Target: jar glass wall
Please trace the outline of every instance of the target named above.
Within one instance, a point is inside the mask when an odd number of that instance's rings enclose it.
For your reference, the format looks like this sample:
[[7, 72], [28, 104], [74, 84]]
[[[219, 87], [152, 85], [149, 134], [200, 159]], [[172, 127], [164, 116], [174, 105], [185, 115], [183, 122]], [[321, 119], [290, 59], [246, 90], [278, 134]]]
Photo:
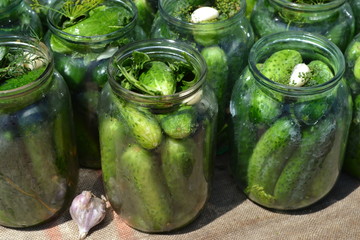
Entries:
[[[341, 51], [332, 43], [319, 35], [295, 31], [290, 31], [268, 35], [260, 39], [250, 51], [249, 64], [235, 85], [233, 92], [230, 106], [234, 136], [234, 143], [231, 170], [237, 182], [249, 199], [265, 207], [276, 209], [297, 209], [311, 205], [325, 196], [333, 187], [341, 170], [352, 112], [352, 103], [347, 83], [343, 78], [345, 63]], [[271, 71], [276, 74], [283, 70], [284, 65], [280, 62], [280, 58], [273, 57], [281, 51], [289, 52], [295, 50], [300, 53], [303, 62], [309, 66], [314, 62], [319, 69], [313, 68], [311, 81], [323, 81], [323, 83], [300, 87], [281, 84], [264, 76]], [[326, 77], [327, 81], [322, 80], [326, 75], [324, 69], [331, 72], [330, 77]], [[271, 58], [276, 64], [274, 65], [264, 62]], [[287, 58], [286, 64], [293, 59]]]
[[[206, 70], [206, 65], [200, 54], [189, 46], [180, 42], [165, 40], [149, 40], [128, 45], [117, 52], [111, 60], [109, 67], [109, 84], [104, 87], [101, 95], [99, 112], [101, 155], [104, 184], [106, 194], [113, 208], [123, 219], [130, 226], [141, 231], [150, 232], [167, 232], [183, 226], [194, 220], [204, 206], [209, 196], [209, 190], [211, 182], [214, 157], [214, 140], [216, 128], [217, 106], [215, 95], [205, 82]], [[123, 88], [118, 81], [119, 70], [117, 66], [121, 65], [131, 56], [134, 51], [145, 53], [153, 60], [167, 62], [190, 62], [193, 67], [197, 82], [192, 87], [171, 95], [155, 96], [140, 94]]]
[[251, 16], [251, 23], [255, 33], [258, 38], [265, 36], [272, 33], [280, 32], [289, 30], [298, 31], [296, 30], [320, 34], [324, 36], [333, 42], [343, 51], [354, 36], [354, 19], [353, 12], [349, 4], [346, 0], [335, 0], [313, 5], [311, 4], [301, 4], [283, 0], [258, 0]]
[[353, 116], [350, 129], [347, 148], [346, 156], [344, 162], [344, 170], [356, 177], [360, 179], [360, 140], [359, 136], [360, 126], [360, 34], [358, 34], [349, 45], [345, 51], [346, 67], [346, 79], [351, 89], [353, 101]]
[[[240, 75], [241, 71], [245, 66], [249, 51], [254, 41], [253, 31], [249, 22], [245, 15], [245, 0], [233, 1], [229, 4], [229, 8], [225, 10], [213, 4], [208, 4], [209, 1], [195, 1], [191, 2], [182, 0], [180, 1], [160, 0], [159, 5], [158, 14], [154, 21], [152, 32], [152, 37], [172, 39], [178, 39], [189, 43], [201, 52], [208, 66], [208, 81], [210, 85], [214, 90], [219, 106], [218, 132], [219, 153], [226, 151], [228, 143], [228, 135], [227, 123], [229, 119], [228, 109], [231, 90], [235, 81]], [[203, 22], [192, 22], [188, 15], [193, 11], [199, 8], [202, 4], [211, 6], [213, 8], [218, 10], [220, 14], [218, 18]]]
[[35, 11], [33, 11], [26, 1], [20, 0], [4, 0], [6, 1], [1, 1], [0, 6], [0, 35], [24, 35], [33, 37], [37, 38], [41, 38], [43, 35], [42, 25], [40, 19]]
[[[23, 75], [17, 76], [18, 71], [13, 71], [16, 67], [10, 63], [7, 74], [1, 83], [0, 100], [0, 170], [0, 225], [17, 228], [37, 225], [55, 217], [67, 209], [74, 195], [77, 183], [78, 171], [70, 97], [67, 86], [63, 79], [54, 69], [52, 56], [45, 45], [34, 39], [17, 36], [0, 37], [0, 50], [6, 49], [7, 53], [2, 60], [2, 65], [10, 55], [15, 55], [19, 65], [23, 55], [24, 63], [30, 64], [24, 67], [34, 69]], [[30, 83], [13, 88], [10, 88], [26, 80]], [[0, 77], [4, 78], [3, 72]]]
[[[48, 15], [48, 24], [50, 30], [46, 37], [47, 44], [54, 53], [55, 68], [59, 71], [69, 86], [72, 98], [77, 143], [80, 165], [84, 167], [95, 168], [100, 168], [100, 154], [98, 134], [98, 129], [97, 108], [99, 92], [107, 81], [106, 69], [109, 58], [122, 46], [135, 40], [142, 30], [136, 26], [137, 12], [133, 1], [129, 0], [113, 0], [106, 1], [94, 8], [88, 18], [68, 27], [62, 15], [51, 10]], [[63, 3], [62, 1], [52, 6], [56, 9], [60, 9]]]

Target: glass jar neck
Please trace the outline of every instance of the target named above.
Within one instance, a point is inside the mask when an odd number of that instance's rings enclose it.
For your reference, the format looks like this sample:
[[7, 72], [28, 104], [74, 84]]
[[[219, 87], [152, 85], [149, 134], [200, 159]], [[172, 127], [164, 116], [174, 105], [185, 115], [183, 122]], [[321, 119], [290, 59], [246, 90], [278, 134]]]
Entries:
[[51, 84], [54, 67], [53, 59], [52, 54], [45, 45], [41, 42], [35, 39], [23, 36], [17, 36], [4, 36], [0, 37], [0, 46], [5, 46], [9, 48], [9, 49], [18, 50], [32, 54], [33, 54], [42, 58], [45, 64], [45, 69], [38, 78], [35, 79], [31, 82], [23, 86], [16, 88], [4, 91], [0, 91], [0, 106], [1, 112], [8, 111], [6, 109], [21, 108], [32, 103], [41, 97], [43, 93]]
[[240, 10], [232, 16], [227, 19], [206, 23], [193, 23], [182, 20], [177, 18], [173, 16], [174, 5], [178, 4], [178, 1], [168, 0], [159, 0], [158, 10], [161, 17], [169, 24], [174, 26], [178, 28], [194, 31], [212, 31], [219, 30], [230, 27], [234, 25], [239, 24], [239, 21], [243, 18], [245, 18], [246, 4], [246, 0], [239, 0], [240, 4]]
[[316, 22], [331, 21], [337, 18], [337, 14], [344, 4], [345, 4], [346, 0], [334, 0], [327, 3], [321, 4], [300, 4], [291, 2], [284, 0], [269, 0], [272, 5], [278, 12], [281, 18], [286, 22], [291, 22], [305, 24], [315, 24]]
[[[135, 28], [138, 16], [137, 9], [133, 1], [129, 0], [111, 0], [109, 1], [105, 1], [104, 4], [108, 4], [113, 3], [126, 9], [132, 14], [132, 19], [127, 25], [120, 28], [108, 34], [101, 35], [87, 36], [76, 35], [65, 32], [59, 25], [63, 16], [63, 15], [58, 12], [52, 11], [48, 12], [47, 20], [49, 28], [52, 34], [64, 41], [70, 44], [74, 44], [87, 46], [100, 44], [101, 45], [109, 43], [117, 40], [122, 37], [127, 36]], [[64, 1], [59, 1], [57, 4], [53, 5], [53, 8], [60, 10]]]
[[[339, 81], [342, 79], [345, 69], [345, 62], [344, 57], [339, 48], [334, 44], [320, 35], [299, 31], [286, 31], [288, 32], [275, 33], [262, 38], [255, 43], [250, 51], [248, 62], [249, 64], [249, 68], [255, 79], [256, 83], [265, 88], [276, 92], [283, 95], [294, 97], [314, 95], [326, 92], [338, 85]], [[263, 75], [257, 66], [257, 64], [262, 63], [274, 53], [286, 49], [297, 50], [302, 56], [302, 58], [308, 61], [319, 60], [327, 64], [334, 74], [333, 78], [325, 83], [309, 87], [297, 87], [280, 84], [269, 79]]]
[[[162, 39], [154, 39], [150, 40], [140, 41], [128, 45], [120, 49], [112, 58], [108, 67], [109, 83], [114, 94], [123, 99], [145, 107], [156, 109], [169, 108], [184, 103], [190, 102], [197, 94], [201, 94], [201, 90], [205, 82], [207, 70], [205, 61], [199, 52], [184, 43], [178, 41]], [[194, 69], [195, 76], [197, 80], [196, 84], [186, 90], [171, 95], [161, 96], [153, 96], [137, 93], [124, 88], [120, 85], [116, 78], [120, 70], [118, 69], [117, 65], [121, 65], [128, 57], [131, 57], [133, 51], [139, 51], [148, 54], [151, 59], [186, 61], [184, 55], [186, 55], [188, 60]]]
[[340, 8], [343, 4], [345, 4], [346, 0], [333, 0], [326, 3], [320, 4], [304, 4], [296, 3], [285, 0], [269, 0], [270, 3], [277, 7], [298, 12], [309, 13], [317, 13], [327, 11], [333, 11]]

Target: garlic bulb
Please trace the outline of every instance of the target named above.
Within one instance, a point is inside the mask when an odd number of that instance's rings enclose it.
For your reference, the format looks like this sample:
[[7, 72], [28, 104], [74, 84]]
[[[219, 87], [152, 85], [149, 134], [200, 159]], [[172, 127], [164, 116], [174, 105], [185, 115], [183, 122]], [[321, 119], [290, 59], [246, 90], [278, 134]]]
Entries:
[[70, 207], [70, 214], [73, 220], [77, 223], [79, 231], [79, 239], [84, 239], [88, 233], [91, 228], [98, 224], [104, 219], [106, 211], [106, 203], [104, 199], [101, 199], [92, 194], [90, 191], [84, 191], [74, 198]]
[[219, 17], [219, 13], [217, 9], [210, 7], [201, 7], [197, 9], [191, 14], [191, 22], [194, 23], [200, 23], [206, 21], [213, 20]]

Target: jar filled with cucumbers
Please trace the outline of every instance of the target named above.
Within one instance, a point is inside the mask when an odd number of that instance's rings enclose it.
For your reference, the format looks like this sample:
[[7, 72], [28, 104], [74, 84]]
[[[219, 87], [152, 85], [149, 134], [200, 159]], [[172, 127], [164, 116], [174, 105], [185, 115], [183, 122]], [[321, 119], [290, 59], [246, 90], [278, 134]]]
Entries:
[[36, 38], [41, 38], [43, 35], [43, 31], [41, 22], [39, 17], [35, 11], [30, 7], [26, 0], [0, 0], [0, 35], [23, 35], [30, 36]]
[[197, 0], [193, 1], [183, 0], [176, 1], [168, 0], [160, 0], [159, 5], [158, 14], [154, 21], [152, 32], [152, 37], [172, 39], [178, 39], [187, 42], [199, 50], [205, 59], [208, 66], [208, 81], [210, 85], [214, 90], [219, 105], [218, 134], [218, 153], [222, 153], [228, 151], [228, 124], [230, 117], [228, 110], [231, 90], [235, 82], [238, 78], [242, 70], [246, 65], [246, 61], [250, 48], [254, 42], [254, 35], [250, 23], [246, 17], [246, 4], [245, 0]]
[[352, 113], [352, 102], [349, 88], [343, 76], [345, 68], [344, 57], [339, 48], [322, 36], [305, 32], [293, 31], [288, 31], [269, 35], [256, 42], [250, 52], [248, 67], [244, 71], [234, 87], [231, 100], [230, 107], [234, 135], [231, 167], [232, 173], [236, 181], [250, 200], [262, 206], [273, 209], [288, 210], [307, 207], [321, 199], [332, 189], [339, 175], [342, 166]]
[[267, 35], [273, 33], [285, 31], [305, 31], [313, 33], [321, 34], [334, 43], [343, 51], [352, 39], [354, 35], [355, 25], [354, 14], [347, 0], [258, 0], [251, 16], [251, 22], [256, 36], [259, 38]]
[[114, 0], [106, 1], [100, 0], [75, 2], [72, 0], [68, 0], [58, 2], [52, 6], [53, 10], [49, 9], [48, 16], [49, 31], [46, 37], [46, 42], [54, 54], [55, 67], [65, 79], [70, 89], [74, 111], [74, 118], [79, 159], [81, 167], [96, 168], [100, 168], [100, 155], [98, 129], [97, 107], [99, 94], [107, 79], [106, 69], [109, 58], [122, 46], [133, 41], [138, 37], [146, 34], [136, 24], [137, 20], [136, 7], [132, 0]]
[[346, 74], [345, 72], [346, 79], [350, 87], [352, 93], [353, 103], [353, 116], [350, 129], [345, 160], [344, 161], [344, 170], [351, 175], [356, 177], [360, 179], [360, 139], [359, 135], [360, 129], [360, 34], [358, 34], [349, 45], [345, 51], [346, 67]]
[[70, 97], [65, 81], [54, 69], [54, 65], [51, 53], [45, 45], [37, 40], [28, 37], [12, 36], [2, 36], [0, 40], [0, 147], [0, 225], [16, 228], [34, 226], [54, 218], [63, 212], [70, 204], [75, 192], [78, 174], [78, 169]]
[[167, 232], [181, 227], [193, 221], [207, 202], [211, 182], [215, 148], [215, 137], [217, 113], [218, 109], [215, 95], [205, 80], [206, 76], [206, 64], [200, 53], [185, 43], [165, 39], [137, 42], [126, 46], [118, 51], [109, 62], [109, 82], [102, 91], [99, 106], [99, 128], [103, 177], [106, 194], [113, 208], [129, 226], [144, 232]]

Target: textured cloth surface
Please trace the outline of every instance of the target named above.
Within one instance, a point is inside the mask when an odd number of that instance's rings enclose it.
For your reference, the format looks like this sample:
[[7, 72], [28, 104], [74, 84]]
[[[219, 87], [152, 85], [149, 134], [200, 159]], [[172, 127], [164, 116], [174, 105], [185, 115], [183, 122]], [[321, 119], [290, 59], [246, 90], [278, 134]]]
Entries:
[[[265, 209], [246, 199], [245, 195], [236, 187], [227, 169], [220, 165], [216, 167], [211, 194], [208, 203], [196, 220], [180, 230], [164, 234], [149, 234], [136, 231], [128, 226], [109, 208], [106, 217], [103, 222], [94, 228], [86, 239], [91, 240], [141, 240], [147, 239], [154, 240], [174, 240], [185, 239], [198, 240], [202, 239], [206, 240], [219, 239], [223, 240], [244, 239], [250, 240], [271, 239], [360, 239], [360, 181], [343, 173], [334, 188], [324, 199], [307, 209], [288, 212], [276, 212]], [[0, 240], [71, 240], [78, 239], [78, 232], [77, 227], [71, 219], [70, 214], [66, 211], [56, 219], [40, 226], [20, 230], [0, 227]], [[77, 193], [86, 190], [91, 190], [97, 196], [104, 194], [101, 171], [97, 170], [81, 169]]]

